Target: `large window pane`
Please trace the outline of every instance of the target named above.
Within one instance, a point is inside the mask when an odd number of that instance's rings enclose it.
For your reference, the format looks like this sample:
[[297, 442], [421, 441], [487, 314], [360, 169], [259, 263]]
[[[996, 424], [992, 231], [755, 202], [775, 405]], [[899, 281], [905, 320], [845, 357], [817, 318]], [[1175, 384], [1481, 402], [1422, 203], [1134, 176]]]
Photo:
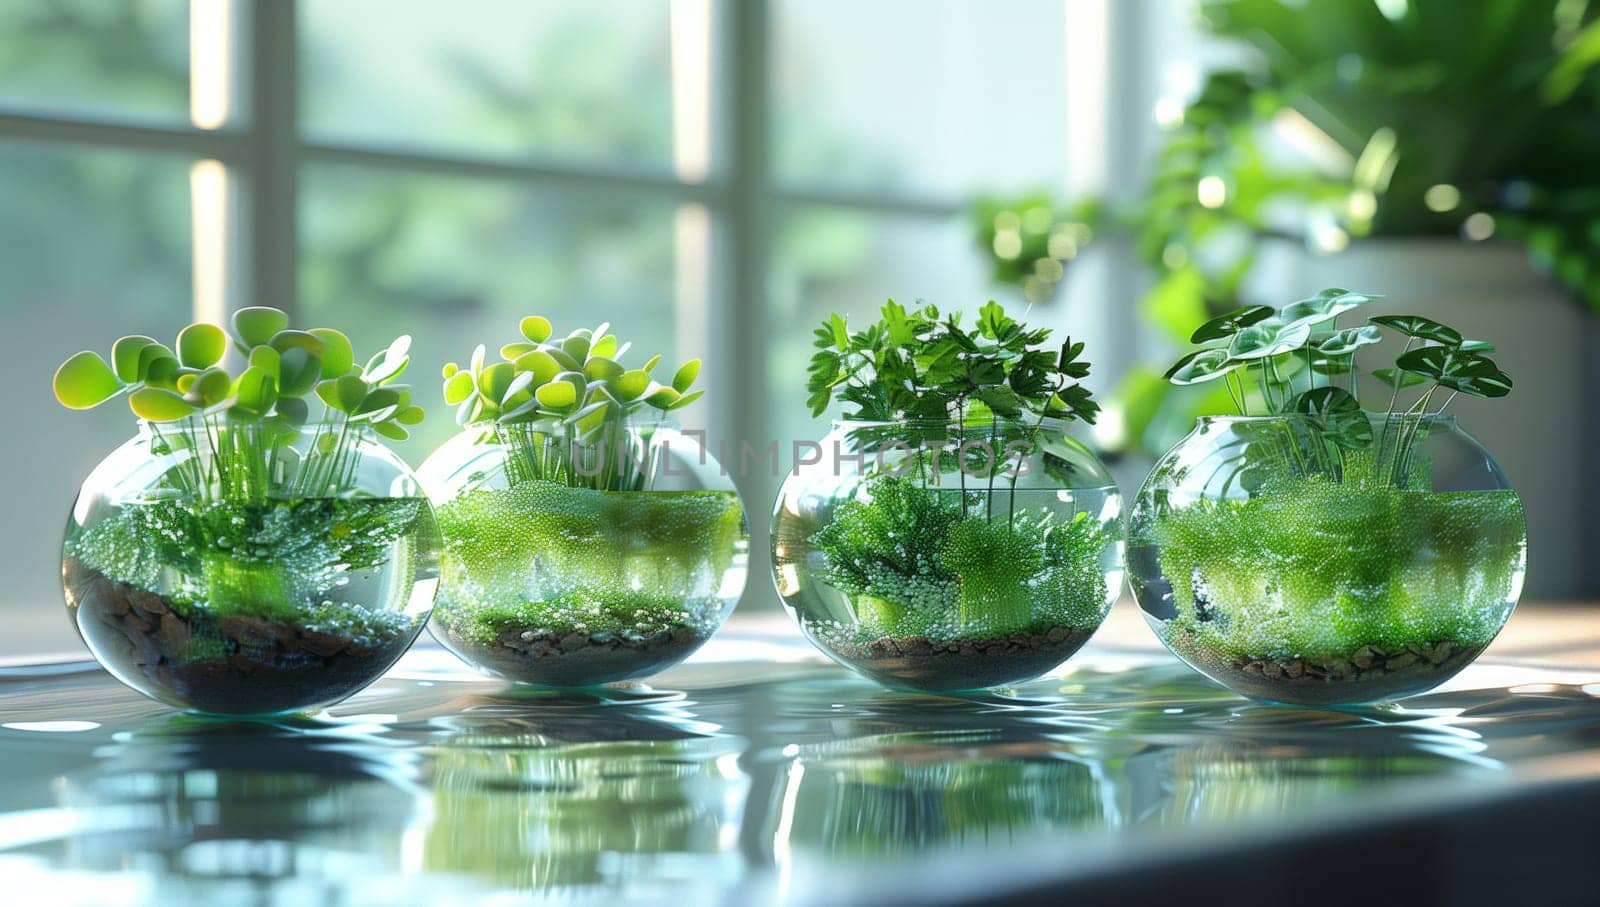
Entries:
[[962, 0], [776, 0], [773, 27], [773, 103], [775, 170], [784, 182], [960, 196], [980, 190], [1060, 185], [1066, 169], [1066, 5], [1060, 0], [1010, 0], [1001, 4]]
[[76, 636], [64, 614], [59, 579], [61, 529], [79, 484], [94, 464], [134, 433], [134, 418], [119, 400], [82, 414], [62, 409], [53, 399], [49, 383], [55, 367], [75, 350], [92, 349], [106, 355], [118, 335], [147, 333], [169, 341], [190, 318], [190, 161], [171, 157], [0, 143], [0, 197], [5, 200], [0, 222], [0, 308], [7, 326], [2, 345], [12, 433], [0, 450], [0, 508], [8, 516], [0, 525], [0, 568], [6, 577], [0, 596], [9, 631], [0, 640], [0, 655], [77, 647]]
[[516, 323], [525, 314], [545, 314], [563, 332], [609, 320], [635, 348], [625, 361], [640, 363], [655, 351], [674, 358], [674, 205], [668, 201], [609, 200], [509, 184], [368, 171], [342, 167], [313, 167], [303, 179], [301, 293], [306, 322], [331, 325], [347, 331], [361, 350], [373, 349], [402, 331], [416, 335], [409, 378], [430, 416], [401, 450], [414, 464], [457, 430], [440, 394], [439, 370], [446, 361], [466, 362], [475, 344], [486, 343], [493, 356], [500, 345], [518, 340]]
[[457, 0], [446, 4], [395, 3], [390, 0], [308, 0], [301, 5], [301, 36], [304, 86], [301, 98], [306, 133], [310, 138], [515, 156], [600, 157], [670, 166], [672, 158], [672, 94], [670, 72], [669, 2], [660, 0]]
[[0, 107], [59, 115], [62, 111], [188, 122], [190, 107], [189, 80], [189, 0], [8, 0], [0, 6]]

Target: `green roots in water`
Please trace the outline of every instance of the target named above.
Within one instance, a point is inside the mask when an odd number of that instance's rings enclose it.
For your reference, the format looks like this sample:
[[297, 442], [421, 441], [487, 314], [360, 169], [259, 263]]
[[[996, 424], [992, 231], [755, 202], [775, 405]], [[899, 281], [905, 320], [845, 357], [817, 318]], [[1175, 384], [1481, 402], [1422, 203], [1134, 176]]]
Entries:
[[1206, 651], [1237, 657], [1344, 657], [1366, 645], [1397, 649], [1449, 642], [1466, 649], [1488, 645], [1509, 614], [1523, 562], [1524, 516], [1516, 494], [1510, 491], [1433, 492], [1335, 482], [1316, 477], [1271, 480], [1249, 500], [1203, 501], [1157, 513], [1152, 531], [1161, 573], [1170, 581], [1177, 614], [1166, 625]]
[[870, 482], [871, 501], [848, 500], [838, 506], [830, 522], [810, 537], [810, 544], [825, 557], [826, 567], [821, 579], [850, 598], [862, 641], [884, 636], [977, 639], [1048, 630], [1059, 625], [1093, 631], [1103, 618], [1107, 592], [1102, 556], [1112, 537], [1086, 512], [1063, 517], [1042, 508], [1020, 508], [1008, 516], [997, 504], [992, 519], [986, 514], [984, 493], [968, 493], [964, 509], [961, 493], [930, 488], [906, 478], [880, 477]]
[[503, 490], [470, 490], [437, 509], [444, 543], [437, 613], [441, 622], [457, 636], [488, 645], [507, 630], [537, 628], [556, 633], [636, 632], [644, 635], [684, 625], [707, 634], [719, 624], [725, 602], [721, 595], [723, 577], [743, 548], [744, 518], [736, 493], [717, 491], [599, 491], [532, 479]]
[[[419, 499], [359, 498], [323, 498], [252, 503], [195, 503], [181, 498], [120, 505], [104, 518], [68, 536], [66, 554], [112, 580], [155, 593], [185, 617], [198, 610], [217, 618], [238, 614], [298, 624], [338, 622], [329, 611], [342, 606], [328, 600], [329, 593], [348, 582], [351, 575], [378, 570], [395, 557], [410, 559], [416, 545], [395, 543], [433, 528]], [[411, 563], [397, 565], [409, 576]]]

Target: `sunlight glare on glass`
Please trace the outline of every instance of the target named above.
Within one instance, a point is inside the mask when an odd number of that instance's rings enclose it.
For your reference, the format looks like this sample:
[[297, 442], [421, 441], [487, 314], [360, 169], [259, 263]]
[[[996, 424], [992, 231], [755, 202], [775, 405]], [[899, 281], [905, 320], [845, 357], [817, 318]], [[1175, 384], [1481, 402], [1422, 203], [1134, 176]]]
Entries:
[[230, 10], [232, 0], [190, 0], [190, 118], [195, 127], [206, 130], [220, 129], [228, 121], [231, 103], [231, 39]]

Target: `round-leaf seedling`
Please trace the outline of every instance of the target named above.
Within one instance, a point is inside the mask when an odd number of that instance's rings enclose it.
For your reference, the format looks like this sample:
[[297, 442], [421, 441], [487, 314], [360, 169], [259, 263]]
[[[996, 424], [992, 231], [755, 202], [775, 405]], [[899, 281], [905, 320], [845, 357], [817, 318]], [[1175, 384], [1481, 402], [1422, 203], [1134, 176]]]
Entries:
[[71, 357], [58, 368], [53, 379], [53, 388], [58, 401], [71, 409], [89, 409], [99, 405], [117, 394], [123, 388], [116, 374], [99, 355], [89, 351], [82, 351]]

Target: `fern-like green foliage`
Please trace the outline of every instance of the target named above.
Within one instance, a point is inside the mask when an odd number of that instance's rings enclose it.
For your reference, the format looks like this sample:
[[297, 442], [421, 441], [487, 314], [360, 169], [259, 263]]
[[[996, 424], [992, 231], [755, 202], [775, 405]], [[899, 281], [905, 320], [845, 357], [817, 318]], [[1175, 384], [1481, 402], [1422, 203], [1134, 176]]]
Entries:
[[884, 476], [870, 482], [870, 501], [850, 500], [838, 505], [832, 520], [811, 536], [810, 544], [825, 557], [824, 581], [851, 598], [864, 635], [984, 638], [1059, 624], [1093, 630], [1103, 615], [1106, 587], [1100, 558], [1111, 537], [1085, 512], [1063, 518], [1050, 511], [1025, 508], [1007, 520], [989, 520], [977, 513], [981, 493], [970, 493], [964, 509], [961, 492], [930, 488], [904, 478]]

